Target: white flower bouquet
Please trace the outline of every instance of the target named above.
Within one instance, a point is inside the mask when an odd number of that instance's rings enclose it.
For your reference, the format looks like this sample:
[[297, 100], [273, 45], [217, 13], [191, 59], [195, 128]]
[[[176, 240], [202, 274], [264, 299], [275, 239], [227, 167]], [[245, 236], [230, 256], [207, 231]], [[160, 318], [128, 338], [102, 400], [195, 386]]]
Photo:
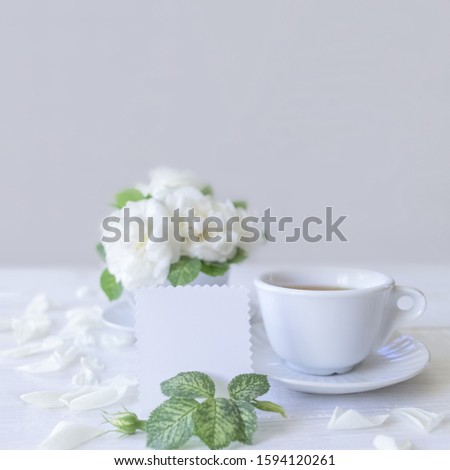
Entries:
[[124, 289], [131, 291], [144, 287], [170, 284], [175, 286], [190, 284], [201, 273], [211, 276], [224, 276], [231, 264], [245, 260], [250, 243], [245, 240], [242, 221], [247, 215], [245, 201], [215, 200], [211, 186], [203, 185], [191, 172], [160, 168], [150, 172], [150, 182], [117, 193], [115, 200], [115, 211], [102, 221], [102, 240], [97, 246], [98, 253], [107, 264], [101, 276], [101, 287], [110, 300], [119, 298]]

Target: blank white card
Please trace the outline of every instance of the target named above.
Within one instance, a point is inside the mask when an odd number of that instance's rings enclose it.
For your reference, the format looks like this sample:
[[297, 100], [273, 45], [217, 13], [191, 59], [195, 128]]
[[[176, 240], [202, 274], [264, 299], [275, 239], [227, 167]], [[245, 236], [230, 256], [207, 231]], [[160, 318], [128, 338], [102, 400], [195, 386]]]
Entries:
[[251, 372], [249, 296], [245, 287], [213, 286], [187, 286], [185, 287], [161, 287], [141, 289], [136, 297], [137, 309], [136, 327], [138, 362], [139, 398], [142, 411], [146, 415], [165, 399], [160, 390], [160, 383], [180, 372], [191, 371], [200, 371], [209, 374], [218, 384], [217, 396], [223, 395], [225, 383], [238, 374]]

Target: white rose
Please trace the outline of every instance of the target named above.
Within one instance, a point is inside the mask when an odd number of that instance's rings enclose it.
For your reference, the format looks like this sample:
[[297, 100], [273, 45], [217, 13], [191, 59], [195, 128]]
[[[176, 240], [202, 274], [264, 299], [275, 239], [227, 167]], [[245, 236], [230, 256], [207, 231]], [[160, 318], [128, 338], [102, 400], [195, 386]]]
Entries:
[[[182, 223], [179, 228], [179, 234], [187, 240], [181, 244], [181, 254], [191, 257], [196, 257], [202, 260], [212, 262], [224, 262], [234, 256], [241, 241], [242, 230], [241, 221], [247, 213], [242, 209], [236, 209], [231, 201], [220, 202], [215, 200], [210, 196], [203, 195], [199, 189], [191, 186], [184, 186], [166, 193], [163, 200], [168, 209], [173, 213], [178, 209], [180, 217], [188, 217], [190, 208], [194, 210], [193, 215], [201, 219], [193, 224], [193, 235], [199, 237], [200, 241], [192, 241], [188, 239], [188, 223]], [[209, 228], [214, 230], [208, 233], [208, 227], [204, 226], [204, 220], [208, 217], [214, 217], [223, 223], [220, 231], [214, 231], [219, 225], [214, 222], [209, 223]], [[231, 218], [235, 218], [233, 223], [228, 222], [228, 231], [227, 223]]]
[[[163, 230], [163, 218], [169, 215], [166, 207], [160, 202], [154, 199], [150, 199], [137, 202], [130, 202], [122, 209], [111, 214], [120, 218], [120, 223], [113, 225], [121, 230], [121, 239], [114, 242], [104, 242], [106, 261], [109, 270], [123, 285], [125, 289], [132, 290], [146, 286], [156, 286], [162, 284], [166, 281], [171, 263], [178, 261], [180, 254], [180, 248], [178, 244], [174, 243], [171, 232], [167, 241], [153, 241], [148, 238], [147, 223], [149, 217], [153, 222], [153, 235], [160, 238]], [[124, 241], [124, 219], [125, 209], [129, 209], [129, 216], [138, 218], [143, 221], [144, 231], [141, 230], [137, 222], [133, 221], [129, 222], [129, 241]], [[110, 238], [111, 233], [104, 230], [103, 235]]]
[[152, 195], [152, 197], [158, 198], [169, 190], [183, 186], [191, 186], [199, 188], [202, 188], [204, 185], [194, 174], [188, 171], [181, 171], [165, 167], [161, 167], [154, 170], [149, 173], [150, 180], [149, 183], [142, 184], [138, 184], [137, 187], [144, 195]]

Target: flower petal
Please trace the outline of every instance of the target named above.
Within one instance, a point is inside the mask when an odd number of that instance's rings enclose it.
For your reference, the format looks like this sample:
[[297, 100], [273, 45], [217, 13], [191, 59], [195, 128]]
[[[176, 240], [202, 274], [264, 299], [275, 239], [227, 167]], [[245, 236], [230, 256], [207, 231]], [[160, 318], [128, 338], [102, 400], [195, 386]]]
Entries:
[[374, 439], [373, 444], [376, 449], [381, 450], [408, 450], [412, 449], [412, 443], [407, 439], [401, 441], [397, 441], [393, 438], [387, 435], [379, 434]]
[[30, 364], [26, 364], [21, 366], [16, 367], [16, 370], [33, 374], [36, 374], [52, 372], [59, 370], [61, 368], [57, 361], [56, 361], [53, 356], [53, 355], [42, 361]]
[[91, 299], [91, 300], [97, 297], [98, 297], [98, 290], [86, 285], [83, 285], [78, 288], [75, 292], [75, 297], [78, 299], [82, 300]]
[[60, 408], [65, 406], [60, 400], [60, 398], [63, 392], [48, 391], [38, 391], [36, 392], [32, 392], [21, 395], [20, 398], [24, 402], [38, 407], [47, 409], [52, 408]]
[[429, 432], [439, 425], [448, 415], [448, 413], [444, 413], [438, 414], [433, 412], [429, 412], [421, 409], [412, 407], [406, 408], [398, 408], [394, 409], [392, 413], [395, 415], [403, 417], [407, 419], [423, 430]]
[[128, 387], [137, 385], [139, 380], [135, 377], [130, 377], [119, 375], [116, 376], [103, 382], [104, 385], [112, 386], [116, 388], [120, 389], [124, 388], [126, 390]]
[[45, 336], [48, 333], [51, 323], [49, 316], [45, 313], [35, 313], [31, 314], [26, 314], [20, 317], [13, 319], [11, 324], [15, 338], [18, 344], [22, 344], [33, 339]]
[[65, 406], [70, 407], [70, 402], [75, 399], [79, 397], [87, 394], [93, 392], [91, 391], [97, 390], [99, 386], [95, 385], [96, 386], [85, 386], [75, 389], [70, 390], [62, 394], [59, 399]]
[[73, 339], [75, 345], [81, 348], [86, 347], [95, 346], [97, 341], [95, 335], [91, 334], [86, 331], [81, 331], [74, 336]]
[[95, 373], [90, 369], [86, 368], [82, 368], [79, 372], [72, 377], [72, 384], [78, 386], [95, 385], [99, 382], [97, 377]]
[[63, 344], [54, 351], [52, 355], [41, 361], [16, 367], [16, 370], [37, 374], [58, 371], [68, 366], [72, 362], [73, 362], [78, 355], [78, 350], [75, 346], [65, 345]]
[[59, 337], [55, 336], [49, 336], [38, 342], [29, 343], [15, 348], [0, 351], [0, 357], [4, 357], [19, 358], [25, 357], [49, 351], [55, 349], [63, 344], [63, 341]]
[[384, 423], [389, 416], [388, 414], [367, 416], [363, 415], [357, 411], [352, 409], [345, 410], [340, 407], [336, 407], [330, 420], [327, 426], [329, 430], [339, 430], [358, 429], [369, 428], [379, 426]]
[[85, 356], [81, 357], [80, 362], [81, 366], [85, 368], [89, 368], [93, 370], [101, 370], [105, 368], [105, 364], [99, 359], [95, 357], [91, 356]]
[[119, 375], [108, 380], [97, 386], [85, 387], [76, 391], [69, 392], [60, 397], [60, 400], [68, 406], [72, 410], [80, 411], [106, 407], [120, 400], [124, 395], [130, 386], [137, 385], [137, 378], [130, 378]]
[[80, 363], [81, 367], [79, 372], [72, 377], [72, 384], [79, 386], [94, 385], [98, 384], [99, 381], [93, 369], [102, 369], [106, 366], [97, 358], [87, 356], [80, 359]]
[[103, 311], [101, 307], [97, 305], [93, 305], [91, 306], [84, 306], [71, 309], [66, 312], [67, 323], [65, 327], [61, 330], [60, 335], [64, 337], [72, 338], [92, 328], [98, 328], [103, 326], [102, 315]]
[[100, 345], [105, 349], [118, 348], [130, 345], [134, 343], [135, 337], [133, 333], [129, 332], [121, 332], [119, 333], [103, 333], [100, 338]]
[[103, 310], [100, 306], [96, 305], [87, 306], [79, 307], [71, 309], [66, 312], [66, 317], [69, 323], [73, 325], [77, 324], [83, 326], [87, 324], [91, 325], [93, 324], [98, 325], [102, 325], [102, 316]]
[[94, 409], [101, 408], [108, 406], [116, 402], [122, 398], [123, 394], [119, 393], [119, 390], [113, 387], [100, 387], [90, 392], [72, 400], [69, 404], [69, 408], [74, 411], [81, 411]]
[[38, 314], [46, 312], [50, 309], [51, 304], [46, 294], [42, 293], [35, 296], [30, 302], [27, 306], [25, 311], [25, 315], [31, 315]]
[[105, 432], [101, 428], [65, 421], [60, 421], [53, 429], [50, 434], [39, 446], [40, 449], [55, 450], [67, 450], [75, 448], [84, 443], [100, 435]]

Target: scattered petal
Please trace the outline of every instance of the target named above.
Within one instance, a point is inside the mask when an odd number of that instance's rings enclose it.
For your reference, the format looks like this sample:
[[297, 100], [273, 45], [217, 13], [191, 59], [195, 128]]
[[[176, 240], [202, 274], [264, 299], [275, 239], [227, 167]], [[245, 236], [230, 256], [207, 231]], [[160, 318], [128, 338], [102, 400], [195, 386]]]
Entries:
[[81, 286], [76, 290], [75, 295], [76, 298], [82, 300], [91, 299], [97, 297], [98, 292], [99, 291], [89, 286], [83, 285], [85, 286]]
[[135, 337], [133, 333], [129, 332], [122, 332], [118, 333], [103, 333], [100, 338], [100, 343], [103, 348], [107, 349], [118, 348], [130, 345], [135, 342]]
[[407, 419], [413, 423], [421, 429], [427, 432], [431, 431], [441, 423], [448, 415], [448, 413], [444, 413], [438, 414], [433, 412], [429, 412], [418, 408], [411, 407], [407, 408], [397, 408], [392, 411], [392, 414], [403, 417]]
[[99, 359], [91, 357], [82, 357], [80, 360], [81, 367], [79, 372], [73, 376], [72, 380], [72, 384], [78, 386], [95, 385], [99, 383], [99, 381], [94, 371], [95, 369], [99, 370], [105, 367], [103, 363]]
[[27, 403], [38, 407], [47, 409], [52, 408], [60, 408], [65, 406], [60, 400], [60, 398], [63, 392], [48, 391], [38, 391], [24, 394], [20, 396], [21, 400]]
[[75, 391], [69, 392], [60, 397], [60, 400], [72, 410], [82, 411], [87, 410], [106, 407], [120, 400], [124, 395], [130, 386], [137, 385], [137, 379], [121, 376], [117, 376], [104, 382], [101, 385], [89, 387]]
[[105, 364], [99, 359], [95, 357], [89, 356], [83, 356], [85, 357], [81, 357], [80, 362], [81, 366], [85, 368], [87, 368], [101, 370], [105, 368]]
[[45, 294], [36, 295], [27, 306], [23, 315], [17, 318], [13, 318], [11, 324], [16, 341], [20, 344], [22, 344], [33, 339], [45, 336], [48, 333], [51, 323], [50, 319], [46, 312], [50, 307], [49, 301]]
[[412, 443], [407, 439], [401, 441], [397, 441], [392, 437], [383, 434], [379, 434], [374, 438], [373, 445], [376, 449], [381, 450], [408, 450], [412, 449]]
[[75, 389], [70, 390], [62, 394], [59, 399], [65, 406], [70, 407], [70, 405], [71, 401], [79, 397], [87, 394], [90, 393], [95, 390], [100, 386], [96, 385], [98, 386], [85, 386]]
[[102, 313], [103, 311], [101, 307], [97, 305], [91, 305], [93, 306], [79, 307], [66, 311], [66, 317], [71, 324], [96, 324], [94, 325], [102, 324]]
[[136, 386], [138, 383], [138, 379], [135, 377], [130, 377], [119, 375], [116, 376], [103, 382], [104, 385], [112, 386], [118, 388], [122, 388], [126, 389], [131, 386]]
[[330, 430], [339, 430], [358, 429], [369, 428], [379, 426], [384, 423], [389, 416], [388, 414], [367, 416], [363, 415], [355, 410], [351, 409], [345, 410], [340, 407], [336, 407], [330, 420], [327, 427]]
[[37, 374], [57, 371], [63, 369], [75, 360], [78, 355], [78, 348], [74, 346], [61, 345], [51, 355], [42, 361], [30, 364], [26, 364], [18, 367], [15, 369], [26, 372]]
[[72, 384], [78, 386], [95, 385], [99, 383], [98, 377], [96, 375], [91, 369], [83, 368], [79, 372], [72, 377]]
[[78, 350], [75, 346], [69, 345], [64, 345], [54, 350], [53, 356], [58, 363], [63, 368], [70, 364], [78, 355]]
[[75, 423], [64, 421], [60, 421], [53, 429], [50, 434], [40, 445], [40, 449], [55, 450], [66, 450], [73, 449], [105, 432], [101, 428]]
[[62, 329], [60, 334], [64, 337], [74, 337], [81, 333], [85, 333], [88, 329], [103, 327], [102, 315], [103, 311], [101, 307], [97, 305], [92, 306], [88, 306], [71, 309], [66, 312], [66, 317], [68, 321], [66, 326]]
[[47, 312], [50, 308], [51, 304], [48, 298], [45, 294], [42, 293], [35, 296], [27, 306], [25, 311], [25, 315], [31, 315], [43, 313]]
[[81, 348], [95, 346], [97, 342], [95, 335], [91, 334], [86, 331], [82, 331], [82, 332], [76, 334], [73, 339], [75, 345]]
[[119, 392], [120, 391], [113, 387], [101, 387], [72, 400], [69, 404], [69, 409], [76, 411], [81, 411], [93, 409], [102, 408], [110, 405], [117, 402], [122, 398], [123, 394]]
[[13, 319], [11, 324], [15, 338], [18, 344], [22, 344], [34, 339], [46, 336], [51, 325], [51, 321], [48, 315], [45, 313], [36, 312], [31, 314], [26, 313], [20, 317]]
[[15, 348], [4, 350], [0, 350], [0, 357], [20, 358], [29, 356], [53, 350], [57, 348], [63, 344], [63, 341], [59, 337], [55, 336], [48, 336], [42, 340], [35, 342], [26, 344]]

